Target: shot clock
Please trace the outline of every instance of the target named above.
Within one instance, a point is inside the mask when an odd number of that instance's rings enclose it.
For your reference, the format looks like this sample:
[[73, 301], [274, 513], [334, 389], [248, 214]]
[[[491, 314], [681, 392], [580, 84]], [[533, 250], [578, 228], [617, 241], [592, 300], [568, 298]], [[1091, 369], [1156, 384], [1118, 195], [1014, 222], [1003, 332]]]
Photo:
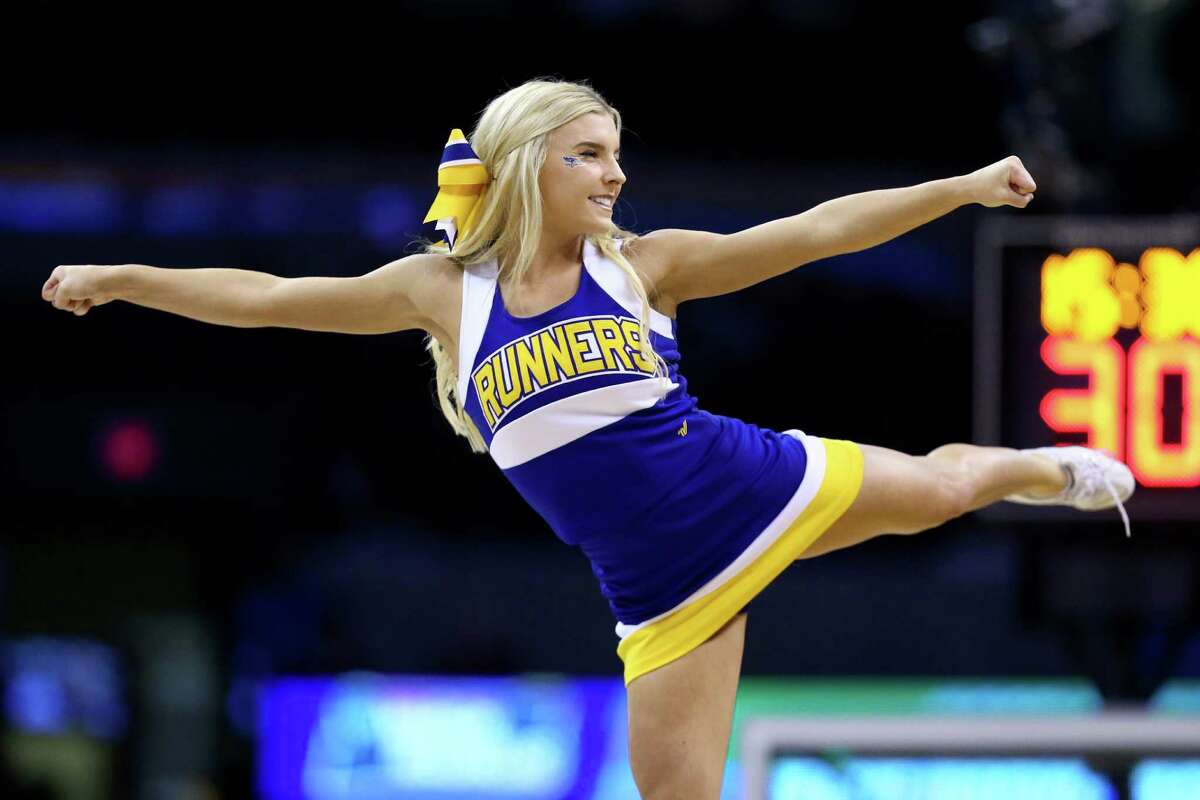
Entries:
[[[1020, 448], [1075, 443], [1111, 452], [1130, 466], [1139, 486], [1128, 507], [1135, 520], [1200, 520], [1200, 218], [1182, 217], [1163, 219], [1057, 217], [993, 222], [980, 230], [976, 246], [975, 351], [975, 442]], [[1067, 519], [1074, 512], [1063, 508], [998, 504], [990, 516]]]

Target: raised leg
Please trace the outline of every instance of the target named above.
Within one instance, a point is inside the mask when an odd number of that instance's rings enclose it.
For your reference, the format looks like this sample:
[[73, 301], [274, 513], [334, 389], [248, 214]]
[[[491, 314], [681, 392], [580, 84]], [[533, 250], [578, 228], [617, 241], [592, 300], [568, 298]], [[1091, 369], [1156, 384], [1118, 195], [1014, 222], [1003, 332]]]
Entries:
[[854, 545], [883, 534], [907, 534], [920, 532], [1019, 492], [1050, 495], [1062, 491], [1068, 478], [1056, 463], [1045, 457], [1008, 448], [979, 446], [967, 444], [947, 444], [922, 457], [872, 445], [860, 445], [864, 454], [864, 480], [859, 495], [839, 520], [803, 553], [802, 558], [809, 558]]
[[718, 800], [728, 751], [733, 712], [741, 664], [746, 618], [744, 613], [736, 616], [703, 645], [671, 663], [637, 678], [627, 687], [629, 746], [632, 771], [642, 800]]
[[1040, 455], [1026, 453], [1010, 448], [981, 446], [966, 444], [947, 444], [933, 450], [925, 457], [956, 465], [967, 473], [973, 484], [973, 490], [966, 511], [975, 510], [999, 501], [1010, 494], [1025, 492], [1047, 496], [1059, 493], [1065, 486], [1068, 478], [1062, 467], [1050, 459]]

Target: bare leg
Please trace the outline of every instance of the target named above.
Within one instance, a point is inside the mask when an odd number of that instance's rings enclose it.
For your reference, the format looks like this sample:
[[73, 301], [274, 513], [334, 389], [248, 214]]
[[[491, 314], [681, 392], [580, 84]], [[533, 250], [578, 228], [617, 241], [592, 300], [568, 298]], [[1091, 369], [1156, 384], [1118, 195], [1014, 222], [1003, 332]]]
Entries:
[[744, 613], [736, 616], [709, 640], [683, 657], [635, 679], [627, 688], [629, 744], [632, 772], [643, 800], [718, 800], [727, 756], [743, 648], [746, 617]]
[[1059, 493], [1066, 486], [1068, 478], [1062, 467], [1050, 459], [1037, 454], [1027, 454], [1011, 448], [979, 446], [967, 444], [946, 444], [930, 452], [925, 458], [942, 460], [956, 465], [970, 474], [974, 485], [974, 496], [969, 500], [967, 511], [976, 510], [998, 501], [1011, 494], [1025, 492], [1039, 496], [1048, 496]]
[[910, 534], [926, 530], [1015, 493], [1055, 494], [1065, 488], [1067, 476], [1056, 463], [1040, 455], [1027, 454], [1008, 448], [955, 444], [944, 445], [924, 456], [913, 456], [886, 448], [863, 444], [864, 480], [858, 496], [841, 518], [804, 552], [802, 558], [809, 558], [850, 546], [884, 534]]

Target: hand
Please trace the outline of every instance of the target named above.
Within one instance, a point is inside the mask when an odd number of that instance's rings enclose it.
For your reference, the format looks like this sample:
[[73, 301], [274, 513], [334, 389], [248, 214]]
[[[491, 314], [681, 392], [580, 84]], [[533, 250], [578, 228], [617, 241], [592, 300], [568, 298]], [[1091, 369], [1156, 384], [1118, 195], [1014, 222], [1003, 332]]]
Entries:
[[1006, 205], [1024, 209], [1033, 199], [1036, 183], [1017, 156], [1013, 155], [975, 171], [967, 176], [971, 200], [987, 207], [995, 207]]
[[90, 308], [104, 304], [116, 299], [115, 295], [102, 289], [102, 284], [115, 268], [111, 266], [97, 265], [61, 265], [56, 267], [42, 289], [42, 298], [52, 303], [55, 308], [71, 312], [78, 316], [83, 316]]

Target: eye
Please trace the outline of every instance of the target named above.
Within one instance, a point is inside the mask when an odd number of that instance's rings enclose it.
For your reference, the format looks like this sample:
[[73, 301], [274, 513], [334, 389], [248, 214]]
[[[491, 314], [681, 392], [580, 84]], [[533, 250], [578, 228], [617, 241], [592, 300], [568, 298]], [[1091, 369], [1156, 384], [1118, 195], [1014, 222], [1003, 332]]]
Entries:
[[[580, 155], [588, 157], [597, 157], [597, 152], [593, 150], [587, 150], [585, 151], [581, 151]], [[614, 160], [620, 162], [621, 158], [619, 154], [614, 156]]]

